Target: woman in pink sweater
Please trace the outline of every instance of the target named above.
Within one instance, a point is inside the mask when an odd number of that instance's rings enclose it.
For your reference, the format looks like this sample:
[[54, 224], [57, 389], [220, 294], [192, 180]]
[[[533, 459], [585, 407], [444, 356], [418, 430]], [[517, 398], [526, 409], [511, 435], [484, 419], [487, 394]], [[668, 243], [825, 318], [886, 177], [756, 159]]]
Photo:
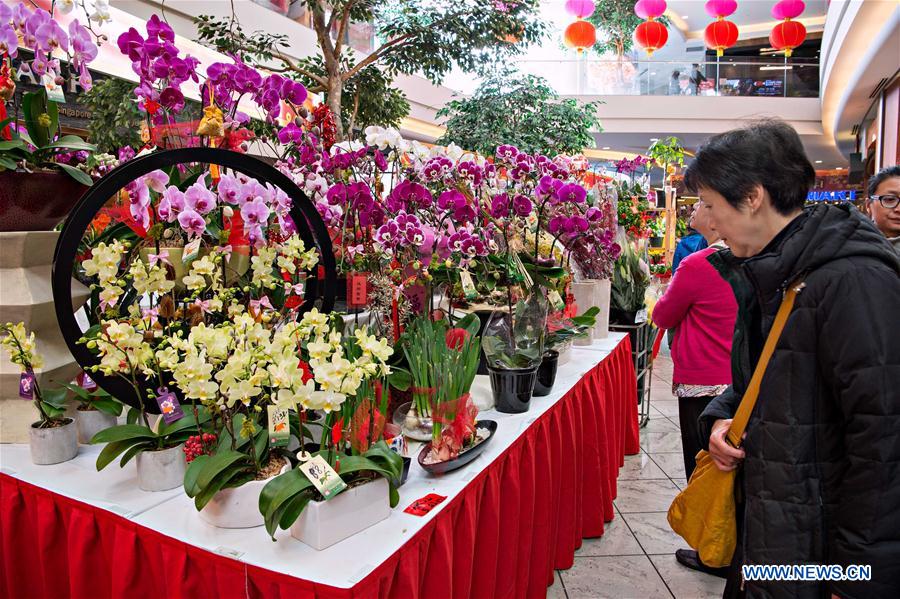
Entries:
[[[655, 306], [652, 315], [653, 322], [662, 329], [674, 329], [675, 333], [671, 350], [674, 368], [673, 377], [673, 392], [678, 398], [680, 426], [686, 475], [689, 480], [696, 465], [695, 457], [702, 447], [698, 423], [699, 417], [709, 402], [722, 392], [731, 382], [730, 362], [732, 338], [737, 312], [737, 305], [731, 288], [705, 258], [723, 247], [716, 233], [709, 227], [708, 210], [700, 210], [698, 201], [691, 219], [691, 226], [702, 234], [711, 246], [684, 258], [665, 293]], [[695, 551], [678, 550], [675, 555], [679, 562], [688, 567], [724, 577], [727, 568], [717, 569], [709, 568], [700, 563]]]

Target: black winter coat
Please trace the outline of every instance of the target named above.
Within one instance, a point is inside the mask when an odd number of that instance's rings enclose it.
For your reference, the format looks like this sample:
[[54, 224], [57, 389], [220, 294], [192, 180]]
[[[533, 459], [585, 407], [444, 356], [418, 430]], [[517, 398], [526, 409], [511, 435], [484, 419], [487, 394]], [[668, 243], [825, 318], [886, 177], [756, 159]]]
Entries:
[[733, 386], [710, 403], [701, 417], [701, 431], [706, 445], [713, 421], [732, 417], [747, 386], [787, 284], [803, 273], [807, 277], [765, 374], [743, 446], [746, 452], [741, 474], [744, 508], [742, 539], [745, 564], [871, 564], [872, 582], [745, 582], [750, 597], [829, 597], [832, 592], [846, 598], [900, 597], [900, 316], [900, 263], [892, 248], [866, 217], [851, 207], [819, 206], [807, 209], [760, 255], [741, 261], [725, 250], [707, 258], [734, 288], [739, 308], [732, 349]]

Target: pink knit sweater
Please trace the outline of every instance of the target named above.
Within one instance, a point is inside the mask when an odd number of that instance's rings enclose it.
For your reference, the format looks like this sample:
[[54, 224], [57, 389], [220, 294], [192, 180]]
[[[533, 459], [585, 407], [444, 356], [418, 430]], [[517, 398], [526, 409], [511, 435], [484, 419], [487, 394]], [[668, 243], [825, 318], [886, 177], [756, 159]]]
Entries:
[[672, 352], [674, 366], [673, 383], [708, 385], [731, 384], [730, 352], [737, 311], [737, 305], [731, 288], [705, 258], [718, 249], [710, 247], [689, 255], [680, 264], [666, 292], [653, 308], [652, 317], [655, 324], [663, 329], [675, 329]]

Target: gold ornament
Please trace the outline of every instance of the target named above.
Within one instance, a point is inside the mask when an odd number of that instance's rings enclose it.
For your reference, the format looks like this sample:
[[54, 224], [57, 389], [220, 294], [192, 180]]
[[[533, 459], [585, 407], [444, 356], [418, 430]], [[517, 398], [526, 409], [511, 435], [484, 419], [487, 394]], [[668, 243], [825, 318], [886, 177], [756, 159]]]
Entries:
[[203, 110], [204, 114], [199, 124], [197, 131], [197, 135], [212, 137], [220, 137], [224, 136], [224, 126], [223, 113], [215, 104], [206, 106]]

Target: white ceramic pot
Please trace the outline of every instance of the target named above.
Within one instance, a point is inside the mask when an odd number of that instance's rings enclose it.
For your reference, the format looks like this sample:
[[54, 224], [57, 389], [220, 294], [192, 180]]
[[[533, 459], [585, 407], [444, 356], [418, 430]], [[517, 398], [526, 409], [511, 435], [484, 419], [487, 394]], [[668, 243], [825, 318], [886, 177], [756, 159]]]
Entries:
[[144, 451], [138, 454], [136, 458], [139, 488], [146, 491], [163, 491], [173, 489], [183, 484], [186, 467], [186, 462], [182, 444], [175, 447], [156, 451]]
[[[592, 280], [586, 280], [582, 281], [573, 281], [571, 284], [571, 291], [574, 297], [577, 307], [579, 315], [596, 305], [596, 300], [595, 295], [597, 287]], [[574, 339], [574, 345], [579, 346], [587, 346], [591, 345], [593, 341], [590, 331], [587, 335]]]
[[30, 428], [30, 451], [32, 462], [38, 465], [47, 465], [60, 463], [70, 460], [76, 456], [78, 452], [76, 425], [73, 419], [68, 418], [63, 426], [48, 428], [38, 428], [39, 423], [32, 424]]
[[117, 417], [98, 410], [76, 410], [76, 419], [78, 438], [78, 442], [82, 444], [90, 444], [92, 438], [99, 432], [117, 424]]
[[368, 483], [346, 490], [329, 500], [320, 502], [310, 501], [298, 519], [290, 528], [291, 536], [318, 550], [324, 549], [365, 529], [388, 517], [391, 510], [389, 503], [389, 487], [386, 479], [381, 477]]
[[[259, 497], [262, 489], [274, 476], [268, 479], [250, 481], [238, 487], [224, 489], [216, 493], [199, 514], [204, 521], [219, 528], [238, 529], [258, 527], [264, 525], [264, 519], [259, 510]], [[285, 459], [285, 464], [279, 473], [283, 473], [290, 469], [290, 463]]]
[[596, 305], [600, 310], [596, 318], [596, 323], [592, 331], [592, 339], [604, 339], [608, 337], [609, 333], [609, 316], [611, 297], [611, 279], [592, 280], [595, 286], [595, 295]]

